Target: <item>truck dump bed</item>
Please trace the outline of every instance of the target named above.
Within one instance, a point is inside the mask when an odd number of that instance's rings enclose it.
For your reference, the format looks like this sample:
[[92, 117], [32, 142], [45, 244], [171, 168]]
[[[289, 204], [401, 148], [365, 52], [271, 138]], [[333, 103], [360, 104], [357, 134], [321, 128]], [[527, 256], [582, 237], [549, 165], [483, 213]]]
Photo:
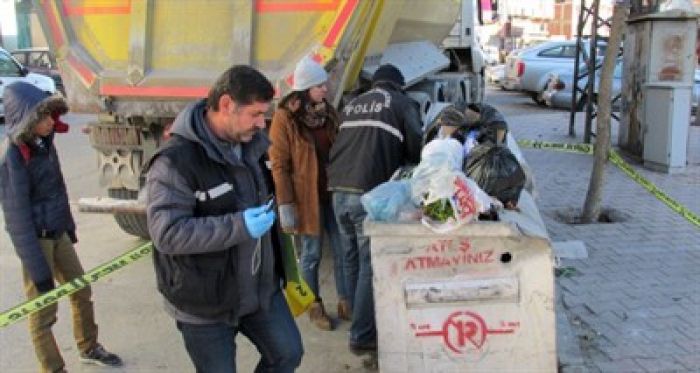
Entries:
[[59, 1], [35, 0], [35, 7], [52, 48], [56, 53], [70, 103], [75, 111], [108, 112], [119, 115], [174, 116], [187, 101], [205, 96], [214, 79], [233, 64], [249, 64], [263, 71], [283, 94], [288, 89], [290, 76], [297, 61], [305, 55], [313, 54], [317, 60], [332, 67], [331, 86], [336, 96], [355, 82], [365, 58], [377, 58], [389, 43], [424, 40], [439, 44], [450, 31], [459, 13], [460, 1], [393, 0], [389, 1], [329, 0], [288, 1], [274, 0], [235, 1], [219, 0], [173, 1], [131, 0], [67, 0]]

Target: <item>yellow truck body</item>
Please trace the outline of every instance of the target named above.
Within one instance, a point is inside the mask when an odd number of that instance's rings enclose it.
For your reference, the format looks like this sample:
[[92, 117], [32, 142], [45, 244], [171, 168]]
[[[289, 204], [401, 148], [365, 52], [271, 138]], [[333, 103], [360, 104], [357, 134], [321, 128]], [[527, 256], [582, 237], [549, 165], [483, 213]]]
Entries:
[[61, 72], [66, 82], [69, 102], [76, 111], [104, 111], [125, 115], [173, 116], [186, 102], [205, 96], [214, 79], [233, 64], [249, 64], [261, 70], [276, 86], [281, 94], [288, 90], [288, 80], [297, 61], [306, 55], [314, 55], [318, 61], [326, 64], [337, 62], [338, 66], [331, 70], [337, 99], [342, 91], [352, 89], [365, 57], [380, 54], [389, 43], [422, 40], [427, 40], [439, 45], [452, 28], [459, 14], [460, 1], [450, 0], [425, 1], [421, 0], [200, 0], [194, 1], [172, 0], [41, 0], [36, 2], [36, 7], [52, 48], [57, 54]]
[[[480, 101], [483, 82], [475, 46], [473, 29], [477, 0], [106, 0], [32, 0], [50, 46], [56, 56], [72, 111], [99, 113], [98, 121], [90, 124], [90, 142], [97, 152], [100, 184], [108, 189], [110, 198], [136, 199], [142, 182], [141, 168], [162, 142], [164, 131], [186, 104], [207, 95], [209, 87], [219, 75], [234, 64], [252, 65], [263, 72], [275, 85], [278, 98], [289, 92], [294, 65], [307, 55], [324, 64], [329, 73], [330, 99], [339, 105], [344, 94], [360, 87], [361, 76], [367, 78], [376, 67], [390, 56], [410, 81], [409, 94], [420, 104], [424, 117], [434, 101]], [[126, 232], [144, 237], [149, 236], [142, 215], [114, 210], [117, 221]], [[449, 34], [457, 37], [459, 47], [438, 48]]]

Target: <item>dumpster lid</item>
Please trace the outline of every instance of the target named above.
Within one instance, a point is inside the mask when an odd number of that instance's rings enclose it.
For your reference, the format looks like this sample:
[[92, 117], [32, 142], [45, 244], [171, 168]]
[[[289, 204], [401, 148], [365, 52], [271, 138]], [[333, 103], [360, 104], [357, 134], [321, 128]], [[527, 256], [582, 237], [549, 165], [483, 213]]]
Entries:
[[384, 51], [378, 64], [375, 60], [370, 60], [362, 67], [362, 77], [366, 79], [370, 80], [374, 73], [381, 65], [389, 63], [397, 67], [402, 73], [405, 79], [405, 88], [421, 80], [425, 77], [433, 74], [449, 66], [450, 61], [439, 48], [427, 41], [417, 41], [415, 42], [410, 42], [391, 44]]

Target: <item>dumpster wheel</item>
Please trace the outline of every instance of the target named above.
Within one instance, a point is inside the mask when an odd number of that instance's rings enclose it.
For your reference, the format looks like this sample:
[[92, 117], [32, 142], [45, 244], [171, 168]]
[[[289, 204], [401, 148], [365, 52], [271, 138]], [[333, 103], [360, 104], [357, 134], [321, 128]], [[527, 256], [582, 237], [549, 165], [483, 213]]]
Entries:
[[[148, 230], [146, 216], [141, 214], [114, 213], [114, 217], [117, 223], [124, 232], [145, 239], [151, 239]], [[138, 197], [138, 192], [122, 188], [120, 189], [109, 189], [108, 191], [109, 197], [119, 199], [136, 200]]]

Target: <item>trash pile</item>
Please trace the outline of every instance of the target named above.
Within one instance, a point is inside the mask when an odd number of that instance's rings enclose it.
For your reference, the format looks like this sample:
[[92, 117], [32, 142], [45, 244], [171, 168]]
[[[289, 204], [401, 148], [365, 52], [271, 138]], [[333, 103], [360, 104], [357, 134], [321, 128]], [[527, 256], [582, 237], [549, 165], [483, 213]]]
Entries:
[[476, 108], [472, 106], [463, 108], [452, 106], [445, 107], [426, 128], [421, 160], [416, 167], [399, 169], [391, 180], [380, 185], [362, 196], [361, 201], [370, 219], [379, 221], [406, 222], [421, 221], [423, 225], [438, 233], [446, 233], [472, 221], [479, 220], [498, 220], [498, 213], [504, 209], [516, 210], [519, 197], [527, 178], [518, 158], [510, 151], [504, 141], [507, 127], [502, 115], [487, 104]]

